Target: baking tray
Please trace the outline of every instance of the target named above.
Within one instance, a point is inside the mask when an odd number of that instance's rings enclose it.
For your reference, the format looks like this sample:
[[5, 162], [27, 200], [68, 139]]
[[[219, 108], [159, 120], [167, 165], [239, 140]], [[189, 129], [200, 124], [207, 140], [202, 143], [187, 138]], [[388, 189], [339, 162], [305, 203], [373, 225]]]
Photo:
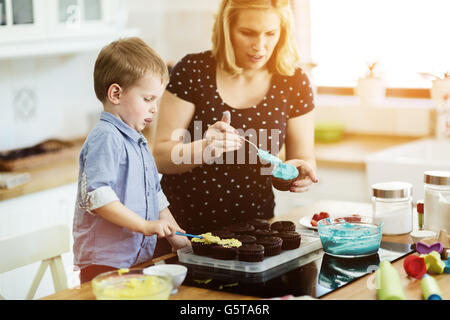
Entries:
[[178, 250], [177, 252], [179, 261], [186, 264], [190, 264], [213, 268], [229, 270], [248, 273], [256, 273], [263, 272], [295, 259], [322, 248], [321, 242], [319, 238], [302, 235], [301, 244], [299, 248], [292, 250], [284, 250], [278, 255], [270, 257], [265, 257], [263, 261], [259, 262], [247, 262], [236, 260], [222, 260], [194, 254], [191, 247], [186, 247]]
[[7, 171], [16, 171], [30, 169], [41, 166], [67, 159], [72, 158], [78, 155], [80, 151], [78, 147], [75, 147], [72, 143], [55, 139], [50, 139], [31, 147], [0, 152], [0, 170]]

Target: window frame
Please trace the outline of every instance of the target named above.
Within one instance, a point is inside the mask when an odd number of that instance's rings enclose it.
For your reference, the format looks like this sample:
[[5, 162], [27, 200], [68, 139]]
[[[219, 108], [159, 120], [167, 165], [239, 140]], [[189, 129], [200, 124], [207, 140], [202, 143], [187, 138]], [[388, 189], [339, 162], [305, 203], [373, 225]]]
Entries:
[[43, 37], [45, 33], [45, 23], [40, 11], [41, 11], [42, 7], [47, 7], [47, 4], [42, 5], [38, 5], [36, 0], [32, 0], [33, 10], [33, 23], [29, 24], [21, 24], [13, 25], [13, 11], [12, 4], [13, 0], [5, 0], [6, 25], [0, 25], [0, 44], [3, 43], [14, 42], [33, 39]]
[[[294, 15], [296, 39], [299, 48], [301, 59], [300, 65], [311, 77], [314, 85], [313, 69], [316, 64], [314, 62], [311, 47], [311, 39], [312, 35], [311, 30], [311, 9], [310, 4], [311, 0], [292, 0], [292, 6]], [[429, 99], [431, 97], [429, 88], [422, 88], [406, 87], [402, 88], [394, 87], [386, 87], [386, 97], [391, 98]], [[347, 86], [315, 86], [318, 94], [346, 96], [356, 96], [355, 87]]]

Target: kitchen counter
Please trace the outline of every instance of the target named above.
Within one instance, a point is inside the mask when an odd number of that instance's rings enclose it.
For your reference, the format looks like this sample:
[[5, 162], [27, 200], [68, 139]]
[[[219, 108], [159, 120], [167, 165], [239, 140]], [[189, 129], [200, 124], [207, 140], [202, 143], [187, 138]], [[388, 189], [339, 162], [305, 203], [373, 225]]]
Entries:
[[10, 199], [21, 196], [53, 188], [72, 183], [77, 182], [78, 178], [78, 160], [79, 152], [75, 152], [76, 148], [80, 150], [84, 142], [84, 139], [79, 139], [75, 140], [72, 140], [74, 151], [73, 156], [61, 161], [50, 163], [46, 165], [20, 171], [15, 171], [11, 173], [28, 172], [30, 175], [30, 181], [23, 185], [10, 189], [0, 189], [0, 201]]
[[[382, 136], [356, 135], [345, 135], [341, 141], [334, 143], [316, 143], [315, 148], [316, 159], [318, 166], [331, 166], [345, 168], [352, 167], [350, 168], [365, 169], [364, 157], [373, 152], [418, 139], [413, 138]], [[0, 201], [9, 199], [32, 193], [41, 191], [71, 183], [77, 182], [78, 176], [78, 155], [71, 159], [28, 170], [31, 176], [31, 180], [27, 184], [11, 189], [0, 189]], [[79, 139], [71, 141], [81, 150], [84, 139]]]
[[[273, 221], [284, 220], [290, 220], [295, 222], [299, 226], [298, 222], [301, 217], [308, 216], [320, 211], [325, 211], [338, 214], [345, 212], [350, 214], [357, 213], [364, 215], [371, 214], [371, 203], [364, 203], [333, 201], [319, 201], [309, 205], [298, 207], [287, 213], [274, 218]], [[374, 279], [372, 274], [363, 277], [321, 298], [325, 300], [331, 299], [340, 300], [377, 300], [376, 290], [368, 284]], [[255, 297], [216, 291], [181, 285], [178, 292], [170, 297], [171, 300], [256, 300], [260, 299]], [[77, 289], [68, 289], [44, 298], [46, 300], [91, 300], [96, 298], [92, 292], [91, 282], [87, 282]], [[402, 281], [405, 294], [407, 299], [414, 300], [419, 300], [423, 299], [419, 280], [414, 280], [408, 279], [403, 269], [403, 262], [404, 258], [393, 263], [393, 265], [398, 271]], [[444, 299], [450, 299], [450, 276], [447, 274], [434, 275], [441, 289]], [[384, 236], [383, 241], [403, 243], [411, 243], [410, 235], [403, 235], [399, 236]], [[144, 268], [156, 262], [176, 256], [174, 253], [158, 258], [153, 261], [139, 266]]]
[[345, 134], [342, 140], [334, 143], [324, 143], [316, 142], [315, 147], [315, 151], [317, 166], [328, 166], [361, 169], [365, 170], [365, 157], [369, 154], [388, 148], [417, 140], [418, 138], [391, 136], [363, 135], [349, 134]]

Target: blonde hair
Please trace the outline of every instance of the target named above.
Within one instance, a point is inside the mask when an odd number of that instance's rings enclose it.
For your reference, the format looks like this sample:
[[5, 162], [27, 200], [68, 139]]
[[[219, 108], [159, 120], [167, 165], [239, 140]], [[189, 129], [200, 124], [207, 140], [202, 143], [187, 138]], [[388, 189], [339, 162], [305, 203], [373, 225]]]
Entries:
[[119, 84], [124, 90], [136, 84], [145, 74], [148, 71], [161, 78], [161, 83], [168, 83], [169, 77], [167, 66], [157, 52], [148, 46], [142, 39], [135, 37], [121, 39], [113, 42], [103, 48], [99, 54], [96, 61], [94, 71], [94, 89], [97, 97], [101, 102], [105, 101], [109, 87], [115, 83]]
[[212, 53], [221, 68], [233, 74], [238, 74], [242, 72], [242, 68], [238, 67], [236, 62], [234, 49], [232, 45], [230, 33], [230, 28], [240, 10], [247, 9], [274, 9], [279, 15], [281, 22], [280, 38], [268, 63], [269, 70], [284, 75], [292, 76], [299, 61], [299, 57], [296, 44], [294, 38], [293, 23], [293, 15], [290, 7], [289, 0], [222, 0], [220, 7], [215, 19], [212, 36], [212, 42], [213, 46]]

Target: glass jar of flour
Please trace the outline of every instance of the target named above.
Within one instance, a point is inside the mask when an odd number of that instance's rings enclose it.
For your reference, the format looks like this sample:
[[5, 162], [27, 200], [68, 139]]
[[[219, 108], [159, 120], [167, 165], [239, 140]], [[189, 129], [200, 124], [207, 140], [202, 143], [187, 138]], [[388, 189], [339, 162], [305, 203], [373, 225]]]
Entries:
[[424, 174], [425, 189], [424, 212], [424, 225], [425, 229], [434, 231], [438, 233], [441, 229], [445, 229], [450, 233], [450, 171], [426, 171]]
[[413, 226], [413, 214], [412, 185], [404, 182], [385, 182], [372, 185], [372, 191], [373, 195], [372, 199], [373, 209], [373, 218], [376, 224], [377, 223], [383, 222], [382, 231], [384, 235], [397, 235], [411, 233]]

